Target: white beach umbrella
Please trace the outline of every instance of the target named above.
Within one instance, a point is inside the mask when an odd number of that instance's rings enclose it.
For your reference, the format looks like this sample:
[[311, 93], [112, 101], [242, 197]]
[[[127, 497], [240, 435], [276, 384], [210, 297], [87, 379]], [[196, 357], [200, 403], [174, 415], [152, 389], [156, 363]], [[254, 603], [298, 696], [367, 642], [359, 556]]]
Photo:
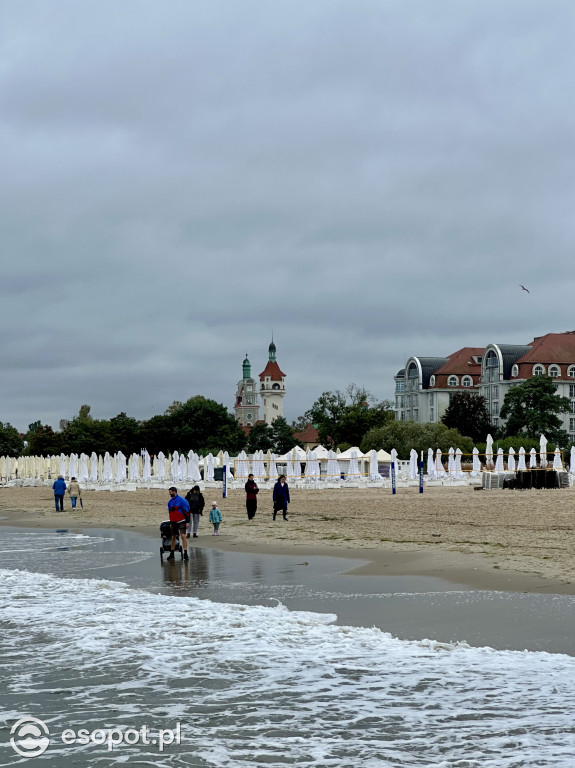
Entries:
[[59, 473], [59, 468], [60, 458], [56, 455], [52, 455], [50, 458], [50, 474], [52, 478], [56, 478]]
[[179, 473], [180, 469], [179, 462], [179, 454], [177, 450], [171, 455], [170, 468], [170, 474], [172, 482], [177, 483], [179, 478]]
[[326, 478], [328, 482], [333, 482], [339, 480], [341, 477], [341, 473], [335, 452], [332, 450], [330, 450], [328, 456], [328, 461]]
[[256, 483], [265, 481], [266, 475], [266, 471], [265, 467], [263, 451], [260, 451], [254, 454], [253, 465], [253, 472]]
[[[349, 461], [348, 478], [350, 477], [353, 479], [359, 479], [359, 474], [358, 457], [357, 450], [353, 449]], [[339, 458], [341, 459], [341, 455]]]
[[306, 455], [306, 461], [305, 466], [304, 477], [309, 480], [313, 477], [313, 469], [311, 457], [311, 452], [308, 448]]
[[250, 471], [249, 466], [249, 460], [246, 453], [242, 450], [238, 455], [236, 459], [235, 471], [235, 475], [236, 479], [243, 480], [247, 480], [248, 475]]
[[518, 466], [517, 467], [518, 471], [525, 471], [526, 469], [526, 464], [525, 449], [522, 447], [520, 447], [519, 452]]
[[104, 460], [102, 456], [98, 454], [98, 477], [100, 481], [103, 481], [103, 474]]
[[570, 474], [575, 474], [575, 446], [571, 446], [570, 457], [570, 468], [569, 470]]
[[12, 457], [8, 456], [6, 458], [6, 480], [8, 481], [12, 478], [13, 466], [13, 462]]
[[311, 453], [311, 464], [312, 478], [316, 481], [320, 480], [321, 476], [321, 472], [320, 463], [316, 453], [315, 448]]
[[222, 466], [226, 466], [226, 478], [228, 482], [233, 480], [233, 475], [231, 471], [231, 464], [229, 454], [226, 450], [222, 457]]
[[150, 482], [151, 478], [151, 460], [149, 452], [145, 449], [143, 456], [144, 461], [143, 462], [143, 468], [142, 477], [145, 482]]
[[410, 449], [410, 462], [409, 467], [410, 479], [413, 480], [417, 478], [418, 471], [417, 466], [417, 451], [414, 449]]
[[114, 458], [116, 462], [116, 468], [115, 477], [117, 483], [122, 483], [126, 482], [127, 476], [127, 467], [126, 458], [124, 454], [120, 451], [118, 451]]
[[383, 479], [379, 472], [377, 452], [374, 448], [370, 452], [370, 482], [378, 481]]
[[513, 447], [510, 447], [508, 453], [508, 458], [507, 467], [508, 471], [513, 472], [514, 472], [516, 468], [515, 453]]
[[448, 473], [450, 477], [455, 477], [455, 458], [454, 451], [453, 447], [450, 447], [448, 453]]
[[178, 478], [179, 482], [185, 482], [188, 477], [188, 467], [185, 455], [182, 453], [179, 459], [179, 467]]
[[432, 448], [428, 448], [427, 465], [427, 472], [429, 479], [435, 479], [436, 477], [435, 458], [434, 453]]
[[438, 478], [442, 478], [446, 476], [446, 473], [442, 463], [442, 453], [441, 449], [437, 448], [436, 453], [436, 473]]
[[130, 467], [129, 476], [131, 481], [135, 482], [140, 479], [139, 462], [139, 458], [137, 453], [133, 453], [130, 458]]
[[530, 469], [533, 469], [537, 467], [537, 453], [535, 448], [531, 448], [530, 451], [530, 461], [529, 465]]
[[89, 478], [88, 465], [88, 457], [85, 453], [81, 453], [80, 458], [80, 465], [78, 478], [79, 482], [87, 482]]
[[0, 481], [2, 478], [6, 478], [6, 456], [1, 456], [0, 459]]
[[478, 449], [474, 446], [472, 454], [472, 469], [471, 476], [476, 477], [480, 475], [481, 471], [481, 466]]
[[110, 453], [106, 451], [104, 456], [103, 465], [103, 479], [106, 484], [112, 482], [112, 471], [111, 458]]
[[269, 475], [270, 479], [275, 480], [278, 476], [278, 471], [276, 463], [276, 457], [275, 453], [271, 453], [270, 461], [268, 467]]
[[213, 454], [209, 453], [206, 458], [204, 462], [204, 479], [210, 482], [214, 482], [214, 459]]
[[157, 477], [160, 482], [164, 482], [166, 475], [166, 468], [165, 466], [166, 458], [161, 450], [157, 457], [158, 462], [157, 471]]
[[495, 467], [495, 471], [498, 472], [503, 472], [504, 470], [504, 462], [503, 449], [499, 448], [497, 452], [497, 457]]
[[556, 445], [554, 453], [553, 465], [553, 469], [558, 470], [563, 469], [563, 464], [560, 450], [558, 445]]
[[485, 458], [485, 463], [489, 469], [493, 463], [493, 440], [492, 436], [488, 433], [486, 441]]
[[455, 474], [456, 479], [461, 479], [465, 477], [465, 475], [462, 469], [461, 462], [462, 464], [462, 452], [460, 448], [457, 448], [455, 452], [455, 460], [454, 464]]
[[98, 480], [98, 457], [96, 453], [92, 451], [90, 458], [90, 464], [89, 481], [92, 483], [96, 483]]
[[547, 444], [548, 442], [545, 436], [542, 434], [540, 437], [540, 466], [544, 469], [547, 465]]
[[70, 479], [72, 477], [78, 478], [78, 456], [73, 452], [70, 456], [68, 470]]
[[66, 476], [67, 463], [66, 456], [62, 453], [60, 456], [60, 460], [59, 473], [61, 476], [65, 478]]

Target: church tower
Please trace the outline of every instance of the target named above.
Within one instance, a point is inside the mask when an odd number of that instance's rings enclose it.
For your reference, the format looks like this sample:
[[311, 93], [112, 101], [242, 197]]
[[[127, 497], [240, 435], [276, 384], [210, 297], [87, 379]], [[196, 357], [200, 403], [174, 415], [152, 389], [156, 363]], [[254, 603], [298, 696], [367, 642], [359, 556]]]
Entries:
[[241, 426], [253, 426], [259, 419], [259, 410], [257, 384], [255, 380], [251, 376], [251, 365], [247, 353], [242, 365], [243, 372], [243, 377], [238, 383], [234, 410], [236, 419]]
[[285, 375], [281, 370], [276, 360], [276, 347], [272, 339], [268, 351], [268, 362], [263, 372], [259, 374], [260, 384], [260, 389], [259, 393], [262, 403], [262, 418], [267, 424], [271, 424], [278, 416], [283, 416], [283, 399], [285, 395]]

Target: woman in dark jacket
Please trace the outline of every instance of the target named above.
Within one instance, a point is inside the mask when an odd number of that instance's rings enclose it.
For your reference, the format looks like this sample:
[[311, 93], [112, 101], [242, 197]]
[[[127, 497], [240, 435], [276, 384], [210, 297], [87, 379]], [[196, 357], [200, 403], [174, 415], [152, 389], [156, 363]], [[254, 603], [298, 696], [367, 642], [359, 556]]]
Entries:
[[186, 499], [190, 506], [190, 530], [188, 530], [187, 538], [190, 538], [190, 533], [192, 533], [194, 538], [198, 537], [197, 533], [200, 517], [202, 515], [205, 504], [205, 501], [198, 485], [196, 485], [186, 494]]
[[259, 489], [254, 479], [253, 473], [248, 475], [248, 480], [245, 484], [246, 500], [246, 507], [248, 520], [252, 520], [254, 518], [257, 508], [257, 496]]
[[289, 489], [287, 484], [285, 475], [281, 475], [278, 480], [274, 485], [273, 494], [274, 509], [273, 514], [273, 520], [276, 519], [277, 512], [281, 510], [283, 514], [283, 519], [287, 521], [287, 507], [290, 501]]

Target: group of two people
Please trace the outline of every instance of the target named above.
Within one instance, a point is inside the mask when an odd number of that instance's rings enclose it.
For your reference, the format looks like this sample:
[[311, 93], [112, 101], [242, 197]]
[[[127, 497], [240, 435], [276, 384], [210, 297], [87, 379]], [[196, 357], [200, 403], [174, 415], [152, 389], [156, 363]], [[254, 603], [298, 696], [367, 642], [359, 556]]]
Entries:
[[[281, 511], [285, 521], [287, 521], [287, 508], [290, 501], [289, 489], [285, 475], [280, 475], [274, 486], [273, 493], [273, 520], [276, 520], [277, 513]], [[247, 482], [245, 483], [246, 501], [246, 508], [248, 519], [253, 520], [257, 510], [257, 496], [259, 489], [254, 479], [254, 475], [249, 473]]]
[[63, 511], [64, 500], [64, 496], [67, 490], [70, 496], [72, 509], [76, 509], [76, 505], [78, 498], [80, 501], [80, 505], [83, 506], [81, 498], [81, 489], [75, 477], [71, 478], [69, 486], [67, 487], [63, 476], [60, 474], [53, 484], [53, 488], [56, 512]]
[[[168, 560], [173, 560], [175, 547], [178, 536], [180, 536], [185, 560], [189, 559], [187, 550], [188, 546], [187, 540], [191, 535], [196, 539], [200, 516], [203, 512], [205, 501], [197, 484], [187, 493], [185, 498], [178, 495], [177, 488], [173, 486], [169, 488], [170, 500], [168, 504], [169, 517], [171, 525], [171, 551]], [[214, 528], [213, 535], [218, 535], [222, 516], [214, 500], [209, 516], [209, 520]]]

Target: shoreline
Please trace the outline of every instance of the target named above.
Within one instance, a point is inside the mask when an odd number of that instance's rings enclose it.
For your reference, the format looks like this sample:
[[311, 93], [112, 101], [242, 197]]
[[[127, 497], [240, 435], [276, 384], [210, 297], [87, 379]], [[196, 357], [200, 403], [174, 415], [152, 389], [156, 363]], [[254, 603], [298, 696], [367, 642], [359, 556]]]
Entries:
[[[224, 518], [221, 537], [213, 541], [206, 513], [201, 520], [198, 539], [189, 542], [205, 548], [256, 554], [337, 557], [357, 561], [345, 574], [351, 576], [420, 576], [441, 579], [474, 589], [543, 594], [575, 595], [575, 584], [570, 545], [574, 540], [571, 526], [559, 526], [563, 537], [562, 558], [557, 557], [558, 520], [548, 521], [547, 527], [533, 517], [549, 516], [548, 505], [536, 515], [540, 503], [558, 499], [559, 492], [534, 492], [530, 499], [524, 493], [520, 495], [524, 512], [521, 526], [514, 517], [499, 527], [519, 532], [519, 539], [538, 534], [537, 541], [532, 542], [535, 553], [518, 551], [522, 547], [496, 542], [490, 548], [488, 538], [501, 539], [501, 532], [493, 529], [493, 515], [502, 516], [498, 507], [519, 497], [504, 497], [503, 492], [461, 493], [461, 489], [449, 489], [448, 493], [402, 494], [401, 498], [373, 494], [372, 509], [367, 509], [365, 493], [346, 492], [344, 497], [327, 500], [328, 514], [322, 509], [324, 500], [312, 491], [295, 491], [288, 523], [275, 521], [260, 507], [253, 523], [247, 521], [243, 505], [244, 493], [236, 492], [220, 502]], [[69, 509], [57, 514], [52, 507], [53, 498], [49, 488], [15, 488], [0, 490], [0, 526], [35, 528], [105, 528], [122, 530], [159, 538], [159, 522], [166, 518], [166, 499], [163, 491], [143, 491], [113, 495], [102, 492], [83, 492], [85, 509]], [[469, 505], [478, 501], [483, 508], [485, 526], [480, 526], [477, 520], [451, 520], [453, 504], [459, 506], [464, 498]], [[357, 531], [357, 511], [351, 521], [349, 510], [357, 504], [370, 519], [370, 539], [366, 537], [365, 524], [360, 520], [363, 530]], [[562, 504], [555, 504], [555, 517], [570, 517], [571, 499], [570, 495]], [[464, 531], [464, 541], [446, 540], [454, 528]], [[348, 516], [336, 517], [335, 500], [348, 510]], [[482, 528], [479, 545], [472, 542], [473, 528]], [[405, 514], [410, 509], [412, 519], [391, 519], [388, 511], [394, 511], [397, 518]], [[342, 523], [351, 537], [336, 536]], [[486, 520], [485, 508], [494, 507]], [[432, 539], [446, 537], [440, 544]], [[427, 511], [427, 519], [422, 518], [422, 511]]]

